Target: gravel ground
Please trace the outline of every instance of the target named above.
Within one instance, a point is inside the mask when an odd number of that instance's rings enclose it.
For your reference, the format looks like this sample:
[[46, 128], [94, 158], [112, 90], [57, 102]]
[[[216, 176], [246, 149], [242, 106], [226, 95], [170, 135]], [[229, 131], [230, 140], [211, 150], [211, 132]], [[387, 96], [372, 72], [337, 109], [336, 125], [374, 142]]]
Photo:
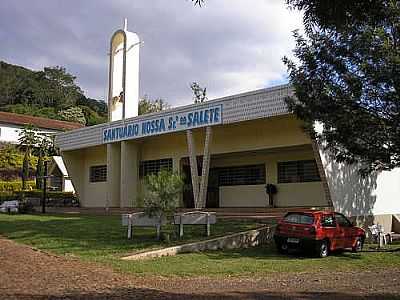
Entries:
[[227, 278], [219, 279], [202, 277], [188, 278], [139, 277], [118, 273], [109, 268], [99, 265], [80, 261], [76, 259], [57, 256], [33, 249], [27, 246], [17, 244], [9, 240], [0, 238], [0, 299], [211, 299], [358, 299], [400, 299], [400, 267], [387, 268], [373, 271], [338, 273], [332, 269], [332, 273], [319, 273], [274, 274], [261, 278]]

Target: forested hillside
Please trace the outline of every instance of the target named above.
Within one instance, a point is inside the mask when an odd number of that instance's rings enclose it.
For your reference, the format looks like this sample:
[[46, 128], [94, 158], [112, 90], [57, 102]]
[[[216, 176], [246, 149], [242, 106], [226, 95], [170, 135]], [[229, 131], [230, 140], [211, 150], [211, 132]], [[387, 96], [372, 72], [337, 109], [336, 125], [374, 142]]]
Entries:
[[79, 122], [88, 126], [102, 123], [107, 121], [107, 107], [105, 102], [92, 99], [86, 97], [81, 89], [75, 82], [76, 77], [69, 73], [62, 67], [46, 67], [41, 71], [33, 71], [26, 68], [10, 64], [0, 61], [0, 111], [5, 111], [68, 121]]

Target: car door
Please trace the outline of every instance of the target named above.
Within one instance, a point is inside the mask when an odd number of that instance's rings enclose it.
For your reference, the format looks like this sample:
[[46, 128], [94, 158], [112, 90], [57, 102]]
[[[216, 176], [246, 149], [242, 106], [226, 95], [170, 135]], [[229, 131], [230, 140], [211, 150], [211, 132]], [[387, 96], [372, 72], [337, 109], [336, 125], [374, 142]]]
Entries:
[[326, 237], [330, 240], [331, 246], [331, 250], [333, 250], [344, 247], [343, 246], [343, 244], [342, 239], [338, 233], [339, 229], [335, 218], [333, 214], [325, 214], [321, 216], [321, 226], [323, 233], [324, 237]]
[[335, 213], [335, 218], [340, 230], [343, 242], [343, 248], [351, 248], [353, 244], [353, 227], [350, 221], [343, 215], [339, 213]]

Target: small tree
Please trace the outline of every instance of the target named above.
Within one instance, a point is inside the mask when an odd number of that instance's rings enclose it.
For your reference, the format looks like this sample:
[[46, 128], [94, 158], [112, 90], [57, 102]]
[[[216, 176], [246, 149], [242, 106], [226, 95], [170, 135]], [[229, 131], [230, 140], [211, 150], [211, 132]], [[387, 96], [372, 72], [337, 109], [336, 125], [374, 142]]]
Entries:
[[86, 121], [84, 113], [80, 107], [76, 106], [63, 110], [58, 113], [61, 118], [66, 121], [75, 122], [85, 125], [86, 125]]
[[36, 169], [36, 187], [37, 189], [41, 189], [43, 188], [43, 184], [44, 168], [45, 168], [44, 161], [48, 160], [50, 156], [55, 155], [57, 154], [54, 145], [54, 136], [50, 136], [46, 134], [42, 134], [38, 135], [38, 144], [37, 153], [38, 159]]
[[165, 219], [167, 214], [173, 213], [178, 205], [179, 201], [179, 196], [183, 187], [183, 180], [180, 175], [166, 170], [162, 170], [156, 174], [149, 175], [145, 178], [146, 192], [144, 198], [144, 211], [147, 216], [158, 218], [160, 223]]
[[170, 106], [166, 101], [161, 98], [158, 98], [154, 100], [150, 99], [146, 94], [139, 102], [139, 115], [142, 115], [155, 112], [159, 112], [166, 109], [170, 108]]
[[32, 150], [34, 146], [38, 144], [37, 128], [32, 125], [26, 125], [19, 134], [19, 147], [23, 149], [25, 154], [24, 153], [24, 157], [22, 169], [22, 188], [24, 191], [27, 187], [26, 183], [28, 179], [29, 175], [29, 164]]

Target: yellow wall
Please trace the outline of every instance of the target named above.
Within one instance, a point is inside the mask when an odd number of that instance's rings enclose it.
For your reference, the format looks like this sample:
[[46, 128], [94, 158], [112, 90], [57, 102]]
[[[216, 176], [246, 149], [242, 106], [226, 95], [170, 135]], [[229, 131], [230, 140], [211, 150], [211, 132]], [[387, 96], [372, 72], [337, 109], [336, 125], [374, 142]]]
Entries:
[[85, 167], [83, 171], [84, 183], [84, 195], [81, 200], [82, 206], [87, 207], [103, 207], [106, 205], [107, 193], [107, 182], [90, 182], [89, 171], [91, 166], [99, 165], [103, 165], [107, 163], [106, 156], [106, 146], [98, 146], [86, 149], [85, 150]]
[[[213, 127], [213, 136], [211, 150], [211, 167], [233, 166], [266, 163], [266, 183], [277, 184], [277, 162], [282, 161], [309, 159], [314, 159], [309, 138], [302, 130], [301, 123], [291, 115], [256, 120], [228, 125]], [[113, 194], [119, 194], [121, 187], [120, 179], [116, 180], [117, 176], [113, 175], [114, 181], [109, 188], [106, 183], [89, 183], [89, 167], [96, 164], [106, 164], [107, 158], [107, 146], [102, 146], [88, 148], [83, 151], [71, 151], [63, 153], [68, 168], [81, 199], [82, 206], [96, 206], [101, 207], [106, 205], [107, 190], [118, 191]], [[174, 170], [178, 170], [181, 158], [188, 156], [185, 131], [172, 134], [167, 134], [130, 141], [126, 141], [126, 146], [134, 146], [134, 151], [126, 152], [129, 157], [133, 152], [139, 161], [166, 158], [173, 158]], [[326, 205], [321, 182], [312, 183], [286, 184], [278, 184], [278, 193], [275, 198], [277, 206]], [[263, 184], [253, 186], [221, 187], [220, 192], [221, 206], [267, 206], [268, 201]], [[202, 155], [205, 128], [193, 130], [197, 155]], [[113, 198], [109, 206], [125, 206], [134, 201], [133, 197], [139, 196], [144, 187], [138, 186], [137, 195], [123, 196], [123, 200]], [[121, 159], [120, 155], [109, 155], [114, 165]], [[138, 173], [132, 172], [129, 177], [126, 182], [131, 182]], [[119, 143], [114, 143], [113, 149], [120, 149]], [[121, 173], [121, 168], [114, 167], [114, 171]], [[127, 163], [125, 157], [122, 163]], [[128, 193], [134, 194], [134, 189]]]
[[[301, 122], [291, 115], [284, 116], [237, 123], [229, 125], [222, 125], [213, 127], [213, 133], [211, 153], [216, 154], [255, 150], [299, 145], [310, 144], [310, 139], [303, 131], [301, 127]], [[141, 160], [149, 160], [162, 158], [181, 157], [187, 157], [188, 155], [185, 131], [172, 134], [166, 134], [147, 138], [142, 140], [141, 147]], [[204, 144], [205, 128], [193, 130], [194, 134], [197, 155], [202, 155]]]
[[81, 206], [86, 207], [104, 207], [106, 203], [107, 191], [107, 182], [101, 182], [93, 183], [89, 182], [89, 170], [90, 166], [101, 165], [106, 165], [106, 146], [101, 146], [93, 147], [82, 150], [67, 151], [62, 153], [62, 154], [68, 173], [72, 179], [75, 190], [79, 197]]
[[238, 186], [223, 186], [219, 188], [219, 200], [220, 207], [266, 207], [268, 204], [268, 199], [265, 193], [265, 185], [242, 185]]
[[[274, 201], [275, 205], [280, 207], [293, 206], [328, 206], [323, 190], [322, 182], [292, 183], [278, 184], [277, 179], [277, 166], [278, 162], [314, 159], [311, 145], [305, 145], [291, 148], [281, 148], [277, 150], [266, 150], [248, 153], [248, 152], [219, 156], [212, 159], [212, 167], [236, 166], [258, 164], [265, 164], [266, 168], [266, 183], [271, 183], [277, 185], [278, 192], [274, 197]], [[268, 205], [268, 198], [265, 192], [264, 185], [252, 185], [250, 186], [220, 187], [220, 207], [264, 207]]]

